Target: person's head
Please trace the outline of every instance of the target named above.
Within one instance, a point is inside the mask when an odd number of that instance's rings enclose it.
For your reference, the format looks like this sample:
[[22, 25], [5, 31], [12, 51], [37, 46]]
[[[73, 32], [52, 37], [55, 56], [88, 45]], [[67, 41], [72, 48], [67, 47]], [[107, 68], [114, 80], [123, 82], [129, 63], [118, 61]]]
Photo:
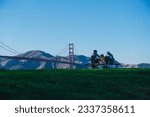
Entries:
[[94, 50], [93, 53], [97, 53], [97, 50]]
[[110, 54], [109, 50], [108, 52], [107, 50], [107, 54]]

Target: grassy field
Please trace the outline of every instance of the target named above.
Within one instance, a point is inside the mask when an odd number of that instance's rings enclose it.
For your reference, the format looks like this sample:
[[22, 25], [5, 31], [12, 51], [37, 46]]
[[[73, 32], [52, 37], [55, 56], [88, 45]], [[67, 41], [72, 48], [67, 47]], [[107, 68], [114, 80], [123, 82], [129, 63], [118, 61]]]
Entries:
[[57, 100], [62, 99], [60, 100], [81, 99], [79, 100], [85, 99], [90, 100], [88, 99], [97, 100], [105, 100], [109, 99], [110, 100], [116, 100], [129, 99], [133, 100], [140, 99], [150, 99], [150, 69], [110, 69], [102, 70], [98, 69], [100, 70], [28, 70], [10, 71], [0, 70], [0, 99], [10, 99], [14, 100], [18, 99], [29, 100], [27, 99], [33, 100], [31, 99], [38, 100], [50, 100], [52, 99]]

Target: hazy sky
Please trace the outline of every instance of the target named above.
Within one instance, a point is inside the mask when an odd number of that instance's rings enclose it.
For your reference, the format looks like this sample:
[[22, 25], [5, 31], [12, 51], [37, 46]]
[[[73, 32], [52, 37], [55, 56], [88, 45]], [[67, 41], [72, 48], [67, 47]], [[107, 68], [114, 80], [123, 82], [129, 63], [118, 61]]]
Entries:
[[[113, 53], [115, 58], [119, 61], [123, 63], [137, 63], [146, 62], [150, 63], [150, 0], [0, 0], [0, 41], [19, 51], [24, 52], [31, 50], [42, 50], [54, 55], [64, 48], [68, 43], [74, 43], [78, 54], [83, 54], [89, 56], [91, 55], [93, 50], [97, 49], [99, 54], [104, 53], [105, 55], [108, 50]], [[0, 47], [0, 54], [4, 53], [3, 51]], [[8, 52], [4, 52], [8, 55], [12, 55]], [[66, 51], [65, 55], [69, 54]]]

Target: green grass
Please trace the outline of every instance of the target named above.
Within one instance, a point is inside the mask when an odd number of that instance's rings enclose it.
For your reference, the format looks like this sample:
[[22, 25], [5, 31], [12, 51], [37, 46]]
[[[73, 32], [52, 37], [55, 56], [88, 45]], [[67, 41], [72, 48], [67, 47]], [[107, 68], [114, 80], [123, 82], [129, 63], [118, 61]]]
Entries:
[[138, 99], [141, 100], [150, 99], [150, 69], [112, 69], [100, 70], [102, 69], [96, 70], [84, 70], [80, 69], [82, 70], [29, 70], [9, 71], [1, 70], [0, 73], [0, 99], [16, 100], [17, 99], [26, 100], [30, 99], [39, 100], [43, 99], [44, 100], [59, 99], [64, 100], [69, 99], [67, 100], [81, 99], [79, 100], [85, 99], [90, 100], [88, 99], [95, 100], [107, 100], [105, 99], [114, 100], [122, 100], [127, 99], [134, 100]]

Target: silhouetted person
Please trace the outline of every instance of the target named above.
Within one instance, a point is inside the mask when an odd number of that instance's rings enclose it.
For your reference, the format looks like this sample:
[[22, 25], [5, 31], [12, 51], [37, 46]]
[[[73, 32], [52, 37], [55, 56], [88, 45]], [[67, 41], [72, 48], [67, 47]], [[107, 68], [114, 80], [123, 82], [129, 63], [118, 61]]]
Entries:
[[95, 60], [97, 60], [100, 56], [97, 54], [97, 50], [94, 50], [92, 56], [91, 57]]
[[98, 63], [99, 59], [100, 56], [97, 54], [97, 50], [94, 50], [92, 55], [91, 58], [92, 68], [96, 68], [95, 62], [96, 63]]
[[114, 64], [115, 62], [115, 60], [112, 54], [108, 51], [107, 53], [108, 57], [106, 57], [108, 60], [107, 59], [108, 63], [109, 64]]
[[111, 60], [114, 60], [114, 58], [112, 54], [108, 51], [107, 50], [107, 54]]

